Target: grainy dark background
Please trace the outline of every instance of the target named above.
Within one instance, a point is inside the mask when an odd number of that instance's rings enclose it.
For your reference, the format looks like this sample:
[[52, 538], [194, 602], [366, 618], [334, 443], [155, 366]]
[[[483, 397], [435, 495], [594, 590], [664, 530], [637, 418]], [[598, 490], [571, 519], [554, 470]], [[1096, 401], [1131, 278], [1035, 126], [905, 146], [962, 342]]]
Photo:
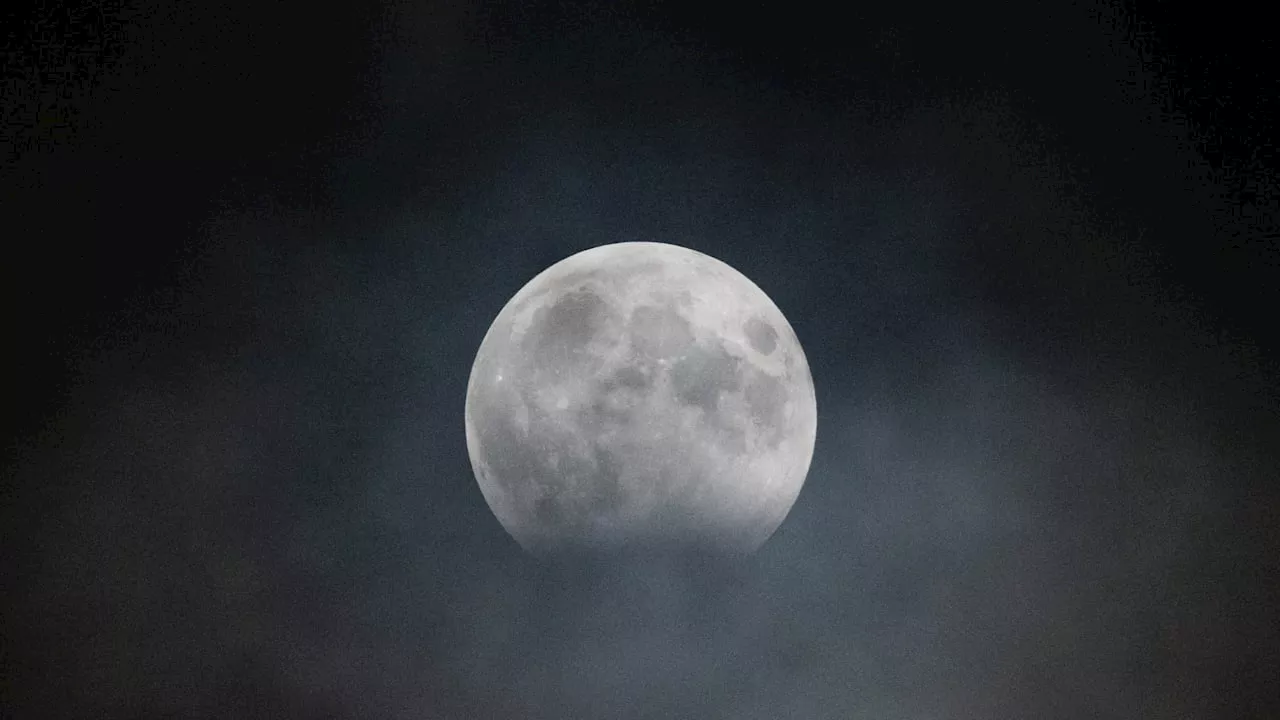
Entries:
[[[1280, 294], [1274, 33], [1242, 3], [887, 3], [874, 5], [521, 2], [323, 3], [121, 1], [12, 3], [3, 12], [0, 211], [6, 293], [3, 536], [3, 715], [16, 718], [1274, 718], [1280, 592], [1279, 429]], [[591, 245], [638, 238], [688, 245], [723, 259], [757, 281], [787, 314], [807, 350], [819, 397], [820, 429], [810, 480], [787, 522], [755, 558], [735, 566], [675, 555], [614, 565], [542, 566], [525, 557], [488, 512], [468, 467], [461, 421], [467, 371], [488, 322], [526, 279], [560, 258]]]

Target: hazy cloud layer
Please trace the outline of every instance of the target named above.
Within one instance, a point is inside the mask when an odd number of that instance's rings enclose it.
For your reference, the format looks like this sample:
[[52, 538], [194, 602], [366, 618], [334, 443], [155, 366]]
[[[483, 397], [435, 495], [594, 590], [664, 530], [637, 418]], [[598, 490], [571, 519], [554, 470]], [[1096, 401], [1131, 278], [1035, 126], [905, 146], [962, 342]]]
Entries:
[[[114, 332], [75, 361], [80, 379], [43, 433], [22, 450], [8, 534], [19, 542], [21, 589], [5, 622], [15, 708], [66, 716], [461, 718], [1170, 718], [1262, 716], [1261, 686], [1275, 673], [1276, 558], [1274, 397], [1256, 352], [1223, 337], [1132, 243], [1136, 230], [1108, 213], [1046, 135], [997, 92], [913, 89], [872, 106], [808, 96], [652, 30], [571, 50], [529, 41], [477, 41], [486, 19], [461, 4], [443, 21], [388, 12], [362, 130], [333, 155], [321, 205], [263, 200], [225, 208], [203, 225], [202, 252], [179, 290], [122, 315]], [[764, 288], [792, 322], [807, 352], [818, 394], [819, 434], [809, 481], [787, 522], [756, 557], [732, 567], [699, 557], [650, 557], [617, 564], [541, 566], [523, 555], [486, 509], [467, 461], [461, 418], [468, 370], [487, 324], [526, 279], [563, 256], [598, 243], [645, 239], [688, 245], [729, 262]], [[902, 48], [883, 38], [883, 62]]]

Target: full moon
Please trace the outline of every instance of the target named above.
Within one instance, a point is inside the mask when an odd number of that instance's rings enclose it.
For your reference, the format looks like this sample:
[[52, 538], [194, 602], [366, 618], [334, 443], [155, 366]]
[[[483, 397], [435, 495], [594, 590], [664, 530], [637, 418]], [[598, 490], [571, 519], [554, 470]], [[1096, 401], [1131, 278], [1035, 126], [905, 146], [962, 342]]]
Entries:
[[730, 265], [697, 251], [663, 243], [629, 242], [599, 246], [568, 257], [535, 276], [500, 311], [481, 343], [469, 377], [465, 409], [466, 444], [479, 487], [496, 518], [524, 549], [539, 557], [566, 551], [605, 552], [692, 545], [737, 555], [753, 552], [773, 534], [793, 505], [807, 475], [816, 439], [816, 404], [810, 369], [797, 337], [783, 314], [760, 288]]

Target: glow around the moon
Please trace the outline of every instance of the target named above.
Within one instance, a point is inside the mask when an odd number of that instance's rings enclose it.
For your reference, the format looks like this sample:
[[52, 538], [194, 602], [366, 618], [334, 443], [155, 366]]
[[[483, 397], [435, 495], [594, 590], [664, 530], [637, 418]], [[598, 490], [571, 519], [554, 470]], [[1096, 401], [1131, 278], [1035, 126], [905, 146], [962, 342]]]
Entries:
[[564, 259], [533, 278], [501, 310], [481, 343], [469, 378], [465, 415], [468, 450], [481, 490], [495, 516], [523, 547], [540, 556], [561, 550], [610, 551], [655, 545], [694, 544], [736, 553], [753, 551], [772, 534], [792, 507], [807, 474], [815, 441], [817, 406], [807, 360], [788, 321], [759, 287], [725, 263], [690, 249], [661, 243], [631, 242], [599, 246]]

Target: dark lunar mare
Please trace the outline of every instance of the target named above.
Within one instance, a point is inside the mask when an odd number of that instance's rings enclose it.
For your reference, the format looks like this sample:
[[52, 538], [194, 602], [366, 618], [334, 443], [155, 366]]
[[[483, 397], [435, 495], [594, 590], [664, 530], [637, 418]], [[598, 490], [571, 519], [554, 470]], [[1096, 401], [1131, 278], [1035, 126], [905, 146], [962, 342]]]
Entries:
[[743, 383], [742, 360], [732, 355], [720, 344], [697, 343], [692, 350], [671, 367], [670, 375], [674, 392], [680, 402], [701, 411], [703, 420], [715, 430], [717, 438], [733, 453], [740, 453], [746, 450], [746, 441], [744, 429], [733, 423], [719, 410], [722, 394], [738, 391]]
[[773, 353], [777, 345], [777, 332], [768, 322], [758, 316], [753, 316], [744, 324], [744, 332], [753, 348], [761, 354], [767, 356]]

